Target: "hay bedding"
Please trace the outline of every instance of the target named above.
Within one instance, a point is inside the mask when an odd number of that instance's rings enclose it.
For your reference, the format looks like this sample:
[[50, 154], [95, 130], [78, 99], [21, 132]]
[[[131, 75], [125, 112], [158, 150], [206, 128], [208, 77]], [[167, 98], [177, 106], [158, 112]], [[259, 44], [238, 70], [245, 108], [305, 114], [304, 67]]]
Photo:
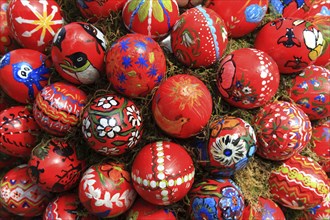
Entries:
[[[146, 98], [136, 98], [133, 100], [139, 107], [142, 113], [144, 121], [144, 133], [141, 140], [138, 145], [129, 152], [121, 156], [113, 157], [104, 157], [90, 149], [82, 139], [82, 134], [81, 129], [77, 129], [74, 133], [64, 137], [76, 144], [79, 153], [85, 155], [89, 165], [90, 165], [106, 160], [112, 160], [124, 162], [130, 170], [133, 159], [141, 147], [149, 143], [160, 140], [170, 140], [184, 146], [193, 158], [195, 164], [196, 172], [195, 179], [200, 179], [204, 177], [211, 177], [207, 169], [199, 165], [196, 160], [197, 153], [195, 148], [196, 138], [205, 141], [208, 139], [209, 131], [208, 126], [196, 137], [188, 139], [177, 139], [167, 136], [156, 126], [151, 113], [151, 101], [154, 93], [157, 88], [155, 88]], [[221, 99], [215, 84], [218, 64], [214, 65], [210, 68], [189, 69], [177, 61], [167, 48], [163, 47], [166, 57], [167, 69], [166, 78], [176, 74], [187, 73], [195, 76], [202, 80], [207, 86], [211, 92], [213, 99], [213, 111], [211, 121], [221, 116], [228, 115], [239, 117], [252, 124], [253, 116], [259, 109], [248, 110], [244, 110], [233, 107]], [[233, 180], [240, 186], [245, 199], [246, 204], [256, 205], [257, 198], [260, 196], [270, 198], [267, 181], [271, 170], [280, 164], [276, 162], [264, 160], [255, 155], [249, 162], [246, 168], [238, 172], [233, 176]], [[110, 45], [119, 38], [129, 33], [122, 22], [121, 13], [111, 13], [107, 19], [101, 20], [93, 24], [103, 32], [108, 40]], [[233, 51], [240, 48], [253, 47], [254, 38], [261, 26], [266, 23], [275, 18], [275, 16], [267, 13], [262, 22], [257, 29], [250, 34], [242, 38], [236, 39], [229, 39], [228, 46], [224, 56]], [[114, 92], [111, 86], [108, 82], [104, 73], [101, 77], [94, 85], [84, 85], [78, 86], [87, 93], [90, 100], [99, 95], [107, 93]], [[57, 0], [62, 9], [66, 23], [78, 21], [89, 22], [88, 20], [82, 17], [73, 0]], [[178, 219], [188, 219], [186, 212], [189, 202], [187, 196], [184, 199], [167, 207], [177, 214]], [[289, 101], [290, 99], [285, 92], [285, 88], [290, 86], [289, 79], [293, 75], [281, 75], [280, 87], [274, 98]], [[284, 213], [288, 219], [296, 219], [303, 214], [299, 211], [285, 209]], [[301, 154], [307, 155], [318, 161], [318, 157], [311, 150], [312, 146], [310, 143]], [[54, 71], [49, 81], [51, 83], [64, 80]], [[51, 137], [44, 132], [41, 138], [44, 142]], [[82, 211], [80, 215], [85, 215], [86, 211]], [[17, 163], [24, 163], [20, 159]], [[122, 215], [119, 219], [124, 218]]]

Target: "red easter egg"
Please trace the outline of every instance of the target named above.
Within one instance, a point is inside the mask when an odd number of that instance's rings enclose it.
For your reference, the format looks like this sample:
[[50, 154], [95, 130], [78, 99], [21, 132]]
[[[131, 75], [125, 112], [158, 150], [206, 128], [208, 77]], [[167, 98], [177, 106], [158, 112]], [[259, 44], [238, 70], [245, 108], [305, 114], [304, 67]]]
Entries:
[[228, 55], [221, 61], [217, 77], [217, 86], [223, 98], [229, 103], [234, 106], [245, 109], [249, 109], [259, 107], [264, 105], [272, 99], [277, 91], [280, 79], [280, 74], [276, 62], [267, 54], [259, 50], [248, 48], [243, 48], [234, 51]]
[[43, 220], [68, 220], [72, 219], [72, 220], [76, 219], [83, 220], [90, 220], [95, 219], [97, 218], [90, 215], [86, 216], [82, 215], [78, 215], [82, 212], [80, 205], [81, 206], [78, 195], [77, 195], [73, 193], [67, 193], [65, 194], [61, 194], [57, 196], [51, 201], [49, 203], [43, 215]]
[[250, 159], [256, 151], [256, 138], [255, 133], [251, 125], [247, 122], [240, 118], [229, 116], [225, 116], [213, 121], [210, 125], [210, 134], [207, 151], [209, 159], [207, 166], [211, 165], [215, 169], [211, 172], [221, 176], [229, 176], [233, 175], [237, 171], [243, 169], [247, 164]]
[[260, 197], [258, 199], [258, 204], [253, 207], [250, 206], [250, 205], [244, 208], [243, 217], [242, 219], [259, 219], [280, 220], [284, 220], [286, 219], [284, 214], [280, 207], [274, 202], [270, 199], [267, 199]]
[[329, 192], [322, 202], [322, 203], [313, 208], [308, 209], [308, 213], [307, 214], [309, 219], [312, 220], [325, 220], [330, 219], [330, 192]]
[[150, 93], [156, 85], [157, 86], [162, 80], [166, 73], [166, 62], [164, 53], [158, 43], [149, 37], [139, 34], [127, 34], [116, 41], [107, 52], [106, 59], [106, 71], [109, 82], [111, 83], [116, 91], [130, 97], [143, 97]]
[[19, 216], [28, 217], [33, 217], [42, 214], [46, 207], [50, 199], [50, 194], [43, 190], [34, 183], [33, 183], [27, 173], [28, 168], [26, 164], [22, 164], [12, 169], [5, 174], [1, 180], [0, 185], [0, 192], [1, 197], [0, 202], [3, 207], [9, 212]]
[[298, 72], [304, 69], [308, 66], [314, 63], [321, 54], [325, 41], [322, 34], [315, 25], [311, 24], [311, 23], [301, 19], [289, 18], [279, 18], [267, 23], [257, 34], [254, 44], [255, 48], [263, 51], [270, 55], [274, 59], [278, 66], [280, 73], [289, 74]]
[[161, 206], [155, 205], [144, 200], [140, 197], [136, 199], [136, 200], [132, 207], [131, 207], [127, 213], [126, 218], [126, 219], [143, 220], [151, 219], [164, 220], [174, 220], [178, 219], [175, 216], [174, 212], [171, 211]]
[[189, 198], [190, 205], [187, 213], [190, 217], [190, 219], [241, 219], [243, 213], [244, 207], [244, 199], [241, 191], [239, 187], [230, 179], [205, 179], [197, 183], [194, 183], [193, 187], [188, 196]]
[[50, 44], [57, 30], [61, 28], [64, 24], [64, 20], [61, 14], [61, 9], [57, 2], [53, 0], [27, 1], [28, 0], [10, 0], [7, 13], [8, 15], [8, 24], [11, 29], [11, 33], [17, 42], [19, 42], [22, 47], [35, 50], [42, 52], [45, 52], [47, 48]]
[[45, 55], [35, 50], [27, 49], [16, 49], [6, 54], [1, 58], [0, 63], [0, 79], [1, 83], [0, 86], [5, 93], [13, 99], [21, 103], [26, 103], [33, 102], [37, 94], [43, 87], [47, 85], [50, 72], [51, 63]]
[[65, 79], [74, 84], [91, 84], [98, 80], [105, 67], [104, 58], [107, 45], [107, 41], [104, 35], [101, 31], [91, 24], [83, 22], [72, 22], [60, 28], [54, 37], [51, 49], [51, 55], [56, 71]]
[[192, 8], [203, 3], [203, 0], [177, 0], [177, 3], [180, 8], [186, 8], [184, 9]]
[[123, 7], [126, 1], [127, 0], [104, 0], [100, 1], [82, 0], [76, 0], [76, 3], [77, 7], [80, 11], [83, 16], [84, 17], [89, 19], [90, 21], [95, 22], [99, 20], [107, 18], [111, 16], [110, 13], [115, 12], [121, 11]]
[[101, 218], [110, 218], [118, 216], [128, 210], [132, 205], [136, 197], [136, 193], [132, 185], [130, 174], [126, 169], [124, 164], [120, 163], [106, 162], [102, 162], [104, 163], [92, 165], [84, 174], [79, 186], [79, 198], [84, 207], [88, 210], [88, 212]]
[[33, 182], [34, 182], [40, 187], [44, 190], [54, 192], [62, 192], [67, 191], [75, 187], [79, 182], [83, 171], [85, 167], [85, 161], [81, 160], [78, 156], [76, 149], [76, 147], [69, 143], [65, 140], [55, 139], [53, 138], [45, 143], [41, 143], [36, 146], [32, 151], [31, 156], [28, 163], [29, 167], [28, 173]]
[[314, 162], [311, 158], [295, 154], [271, 172], [269, 179], [270, 192], [272, 195], [274, 200], [280, 204], [289, 208], [301, 210], [316, 207], [314, 206], [319, 205], [330, 191], [328, 178], [326, 174], [318, 163]]
[[307, 115], [297, 106], [285, 101], [276, 101], [269, 104], [260, 109], [255, 118], [255, 125], [258, 129], [256, 130], [257, 142], [257, 154], [262, 157], [271, 160], [285, 160], [304, 149], [310, 140], [312, 133], [312, 128], [311, 123]]
[[320, 160], [319, 163], [323, 168], [326, 172], [330, 172], [330, 150], [329, 146], [330, 134], [330, 119], [326, 119], [326, 120], [321, 121], [312, 127], [312, 131], [313, 137], [312, 135], [312, 140], [314, 144], [314, 148], [311, 149], [316, 153]]
[[161, 38], [168, 34], [171, 29], [179, 17], [179, 9], [176, 0], [153, 0], [149, 1], [139, 0], [127, 0], [127, 1], [123, 8], [122, 15], [123, 21], [127, 29], [132, 32], [142, 34], [157, 39]]
[[63, 82], [57, 82], [44, 87], [42, 90], [37, 96], [33, 106], [33, 114], [36, 121], [41, 128], [47, 132], [53, 135], [60, 136], [64, 136], [71, 132], [77, 125], [79, 121], [80, 115], [82, 114], [87, 98], [86, 94], [81, 90], [74, 86]]
[[288, 90], [290, 98], [309, 116], [310, 120], [315, 120], [324, 118], [330, 116], [330, 70], [320, 66], [311, 65], [298, 75], [292, 80], [292, 86]]
[[84, 138], [89, 146], [94, 150], [104, 155], [121, 155], [137, 145], [141, 138], [143, 131], [143, 127], [142, 116], [137, 106], [130, 100], [124, 97], [112, 94], [106, 94], [92, 100], [87, 108], [86, 108], [82, 118], [82, 129], [84, 136]]
[[228, 41], [227, 36], [227, 31], [223, 20], [218, 14], [211, 9], [198, 6], [189, 9], [180, 15], [179, 19], [174, 26], [171, 35], [171, 47], [174, 54], [178, 60], [187, 66], [195, 68], [202, 67], [208, 67], [220, 60], [226, 49]]
[[155, 94], [152, 101], [152, 111], [154, 119], [159, 127], [169, 135], [178, 138], [187, 138], [199, 133], [208, 122], [212, 113], [212, 98], [210, 92], [204, 83], [196, 77], [188, 74], [179, 74], [170, 77], [160, 85]]
[[7, 0], [0, 0], [0, 25], [1, 23], [0, 30], [0, 55], [2, 55], [16, 48], [17, 46], [15, 41], [11, 35], [10, 32], [10, 27], [8, 26], [7, 17], [7, 11], [8, 5]]
[[236, 38], [241, 37], [252, 32], [261, 22], [267, 11], [269, 0], [248, 0], [250, 1], [242, 0], [231, 1], [225, 0], [208, 0], [203, 4], [207, 7], [213, 10], [223, 19], [225, 24], [228, 31], [229, 36]]
[[134, 159], [132, 166], [131, 174], [134, 188], [143, 199], [155, 205], [170, 205], [182, 199], [188, 192], [193, 184], [195, 171], [194, 165], [191, 157], [183, 147], [175, 143], [167, 141], [158, 141], [145, 145], [138, 153]]
[[33, 148], [34, 148], [38, 141], [38, 137], [41, 133], [40, 129], [33, 116], [32, 112], [30, 112], [28, 108], [24, 106], [14, 106], [0, 112], [0, 151], [6, 154], [17, 157], [29, 157]]

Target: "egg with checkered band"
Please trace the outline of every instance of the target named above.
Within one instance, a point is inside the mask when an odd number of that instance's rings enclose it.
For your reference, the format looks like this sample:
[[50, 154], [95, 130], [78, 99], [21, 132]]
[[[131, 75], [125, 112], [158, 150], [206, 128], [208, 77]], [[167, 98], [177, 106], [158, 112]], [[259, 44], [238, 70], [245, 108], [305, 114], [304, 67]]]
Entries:
[[139, 151], [134, 160], [132, 166], [131, 175], [134, 187], [138, 194], [145, 200], [156, 205], [170, 205], [182, 199], [188, 192], [193, 184], [194, 178], [195, 170], [191, 156], [187, 152], [182, 146], [173, 142], [165, 141], [158, 141], [146, 145]]

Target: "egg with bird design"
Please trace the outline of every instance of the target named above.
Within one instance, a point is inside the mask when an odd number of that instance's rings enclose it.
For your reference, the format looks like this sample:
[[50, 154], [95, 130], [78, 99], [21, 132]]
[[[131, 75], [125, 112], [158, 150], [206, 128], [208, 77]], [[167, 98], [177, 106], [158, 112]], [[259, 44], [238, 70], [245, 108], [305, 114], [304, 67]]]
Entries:
[[103, 33], [97, 28], [91, 24], [84, 22], [73, 22], [62, 27], [56, 34], [54, 38], [51, 50], [51, 54], [55, 69], [63, 78], [72, 83], [79, 84], [92, 84], [100, 78], [100, 74], [104, 71], [105, 67], [104, 58], [106, 49], [108, 43]]

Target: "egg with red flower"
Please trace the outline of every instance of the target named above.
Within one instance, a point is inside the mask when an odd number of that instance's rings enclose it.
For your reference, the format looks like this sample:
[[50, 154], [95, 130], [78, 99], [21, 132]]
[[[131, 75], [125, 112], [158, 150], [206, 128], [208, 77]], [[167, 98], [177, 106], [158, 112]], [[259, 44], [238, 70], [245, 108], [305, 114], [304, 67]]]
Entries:
[[83, 91], [72, 85], [67, 83], [61, 82], [56, 82], [44, 87], [38, 94], [34, 103], [33, 108], [33, 114], [36, 121], [39, 126], [45, 131], [50, 134], [57, 136], [64, 136], [73, 131], [76, 127], [79, 122], [80, 117], [87, 101], [87, 95]]
[[148, 1], [140, 0], [128, 0], [125, 4], [122, 11], [122, 15], [123, 21], [127, 29], [135, 33], [139, 33], [151, 37], [155, 39], [159, 39], [167, 35], [177, 20], [179, 16], [179, 9], [176, 0], [152, 0]]
[[92, 100], [86, 109], [82, 117], [82, 130], [84, 135], [83, 137], [91, 148], [97, 152], [104, 155], [120, 155], [135, 147], [140, 140], [143, 132], [143, 128], [142, 115], [139, 109], [134, 102], [124, 97], [113, 94], [106, 94]]
[[29, 157], [32, 150], [38, 142], [38, 137], [41, 133], [41, 130], [36, 122], [32, 113], [27, 107], [23, 106], [14, 106], [0, 112], [0, 151], [6, 154], [17, 157]]
[[312, 131], [311, 123], [307, 115], [297, 105], [284, 101], [275, 101], [265, 106], [257, 112], [254, 121], [254, 125], [259, 129], [256, 129], [257, 143], [257, 154], [262, 157], [271, 160], [285, 160], [302, 151], [307, 145], [311, 139]]
[[91, 84], [98, 80], [105, 67], [104, 58], [107, 47], [107, 41], [103, 33], [96, 27], [90, 23], [82, 22], [72, 22], [59, 29], [53, 40], [51, 50], [51, 56], [56, 70], [63, 78], [72, 83], [77, 84]]
[[107, 52], [106, 59], [106, 71], [108, 79], [116, 91], [126, 96], [134, 98], [137, 97], [144, 97], [149, 94], [153, 89], [156, 86], [162, 81], [166, 73], [166, 62], [164, 53], [158, 43], [149, 37], [141, 34], [127, 34], [116, 41]]
[[267, 11], [269, 0], [248, 0], [250, 1], [242, 0], [235, 1], [215, 0], [208, 0], [203, 4], [207, 7], [215, 11], [224, 21], [226, 25], [228, 31], [228, 35], [236, 38], [244, 36], [252, 32], [261, 22]]
[[158, 88], [152, 100], [152, 111], [154, 119], [159, 128], [171, 136], [179, 138], [187, 138], [197, 134], [206, 126], [211, 116], [213, 104], [211, 94], [207, 87], [201, 80], [194, 76], [186, 74], [179, 74], [167, 78]]
[[43, 54], [38, 51], [29, 49], [17, 49], [5, 54], [0, 61], [0, 79], [1, 83], [0, 86], [3, 91], [10, 97], [15, 100], [21, 103], [28, 103], [33, 102], [37, 94], [43, 87], [47, 85], [50, 73], [51, 63], [49, 59]]
[[55, 34], [64, 24], [64, 20], [61, 13], [61, 9], [57, 2], [53, 0], [41, 1], [13, 0], [9, 2], [8, 9], [8, 24], [10, 28], [11, 34], [20, 45], [25, 48], [36, 50], [41, 52], [45, 52], [50, 45], [53, 39]]
[[42, 214], [50, 200], [51, 196], [49, 193], [43, 190], [36, 184], [31, 180], [27, 173], [28, 167], [25, 163], [14, 168], [5, 173], [1, 180], [0, 185], [0, 192], [1, 197], [0, 202], [3, 207], [8, 211], [13, 214], [23, 217], [34, 217]]
[[189, 205], [188, 214], [191, 219], [241, 219], [243, 214], [244, 206], [244, 198], [242, 194], [241, 189], [230, 179], [204, 179], [204, 180], [194, 183], [193, 187], [189, 193], [188, 197], [189, 199]]
[[85, 161], [78, 157], [77, 151], [75, 146], [65, 140], [57, 139], [53, 138], [45, 143], [42, 142], [35, 147], [32, 151], [31, 156], [28, 163], [29, 167], [28, 173], [33, 182], [37, 184], [41, 189], [52, 192], [62, 192], [67, 191], [75, 187], [79, 182], [83, 171], [85, 167]]
[[292, 80], [292, 86], [288, 90], [289, 95], [292, 100], [309, 116], [310, 120], [316, 120], [324, 118], [330, 116], [330, 70], [320, 66], [311, 65], [302, 71], [299, 75], [295, 76]]
[[264, 51], [274, 59], [278, 66], [280, 73], [287, 74], [297, 73], [298, 72], [313, 64], [321, 54], [325, 43], [324, 37], [318, 28], [310, 22], [296, 18], [279, 18], [265, 24], [257, 34], [254, 44], [255, 48]]
[[132, 165], [131, 174], [133, 185], [138, 194], [145, 200], [155, 205], [170, 205], [182, 199], [188, 192], [192, 186], [194, 180], [195, 170], [192, 158], [182, 146], [173, 142], [165, 141], [157, 141], [146, 145], [140, 150], [134, 159]]
[[125, 169], [125, 164], [110, 162], [102, 162], [102, 163], [93, 165], [85, 171], [79, 185], [79, 198], [84, 207], [88, 210], [88, 212], [101, 218], [110, 218], [118, 216], [128, 210], [133, 204], [137, 194], [133, 187], [129, 172]]
[[280, 207], [273, 201], [271, 199], [267, 199], [262, 197], [259, 197], [257, 203], [257, 204], [253, 205], [255, 206], [249, 205], [244, 208], [243, 217], [242, 219], [267, 219], [280, 220], [284, 220], [286, 219], [284, 214]]
[[270, 191], [274, 200], [280, 204], [291, 209], [303, 210], [305, 209], [312, 208], [322, 203], [322, 202], [330, 191], [329, 182], [327, 175], [319, 164], [308, 157], [297, 154], [286, 160], [279, 166], [272, 171], [268, 180]]
[[221, 62], [218, 70], [217, 81], [217, 86], [223, 98], [230, 104], [239, 108], [248, 109], [259, 107], [264, 105], [273, 98], [278, 89], [280, 80], [280, 74], [276, 62], [267, 54], [260, 50], [249, 48], [243, 48], [234, 51], [225, 57]]
[[200, 6], [198, 6], [189, 9], [182, 14], [180, 16], [178, 20], [175, 24], [171, 33], [171, 47], [174, 54], [177, 59], [186, 66], [195, 68], [202, 67], [208, 67], [220, 60], [226, 50], [228, 42], [227, 30], [223, 20], [216, 12], [211, 9]]

